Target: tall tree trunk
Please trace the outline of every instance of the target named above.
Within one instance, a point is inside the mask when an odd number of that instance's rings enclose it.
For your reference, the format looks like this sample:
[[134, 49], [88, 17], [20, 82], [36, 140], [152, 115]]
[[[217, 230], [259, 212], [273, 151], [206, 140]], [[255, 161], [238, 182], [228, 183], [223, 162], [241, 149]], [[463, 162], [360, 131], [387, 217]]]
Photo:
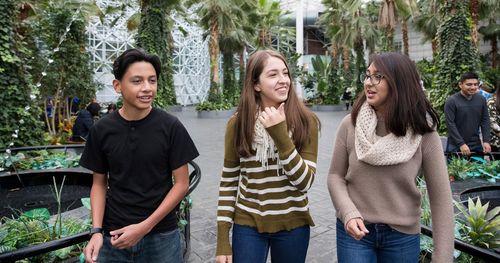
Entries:
[[210, 53], [210, 69], [212, 77], [211, 82], [211, 92], [214, 94], [219, 94], [219, 80], [218, 63], [219, 51], [218, 38], [219, 26], [216, 17], [212, 17], [210, 24], [211, 24], [210, 29], [210, 41], [209, 45]]
[[386, 47], [387, 51], [394, 51], [394, 35], [395, 29], [390, 27], [386, 29], [387, 36], [386, 34], [387, 40], [387, 45]]
[[343, 67], [345, 72], [347, 72], [349, 70], [350, 62], [350, 50], [347, 46], [343, 45], [342, 50], [343, 48]]
[[431, 46], [432, 50], [433, 58], [436, 57], [438, 50], [438, 42], [436, 38], [434, 38], [431, 42]]
[[472, 20], [472, 25], [471, 34], [472, 40], [476, 48], [478, 47], [478, 26], [479, 14], [478, 16], [479, 8], [479, 0], [470, 0], [470, 4], [469, 9], [470, 7], [470, 12]]
[[332, 62], [331, 62], [333, 66], [333, 68], [337, 68], [338, 63], [337, 59], [338, 61], [338, 51], [339, 53], [338, 47], [334, 44], [332, 42], [331, 48], [331, 52]]
[[407, 56], [409, 57], [409, 44], [408, 27], [407, 20], [403, 18], [402, 21], [402, 31], [403, 49], [403, 53]]

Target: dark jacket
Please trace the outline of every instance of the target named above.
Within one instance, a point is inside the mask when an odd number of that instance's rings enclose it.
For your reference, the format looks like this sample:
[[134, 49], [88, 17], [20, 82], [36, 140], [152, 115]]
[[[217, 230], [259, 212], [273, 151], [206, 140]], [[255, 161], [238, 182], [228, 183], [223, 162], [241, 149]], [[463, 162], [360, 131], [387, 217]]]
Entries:
[[86, 138], [89, 132], [90, 128], [94, 123], [94, 120], [92, 115], [88, 110], [84, 109], [80, 110], [75, 121], [75, 123], [72, 130], [73, 134], [72, 139], [74, 141], [82, 141], [86, 140]]

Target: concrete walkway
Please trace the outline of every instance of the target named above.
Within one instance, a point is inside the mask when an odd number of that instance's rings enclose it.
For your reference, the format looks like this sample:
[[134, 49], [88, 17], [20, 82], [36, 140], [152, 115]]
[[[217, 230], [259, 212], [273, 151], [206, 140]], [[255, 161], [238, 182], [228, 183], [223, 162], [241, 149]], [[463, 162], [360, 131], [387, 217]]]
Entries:
[[[216, 214], [218, 194], [218, 187], [223, 161], [223, 140], [227, 119], [197, 119], [197, 113], [193, 107], [184, 107], [182, 112], [173, 112], [185, 126], [191, 135], [200, 153], [199, 157], [195, 160], [201, 168], [202, 172], [201, 182], [192, 194], [193, 204], [191, 219], [191, 253], [188, 262], [196, 263], [201, 262], [214, 262], [216, 241]], [[317, 172], [315, 181], [309, 193], [310, 209], [316, 226], [311, 229], [311, 236], [307, 259], [307, 262], [336, 262], [335, 229], [335, 212], [329, 196], [326, 181], [332, 154], [334, 139], [338, 125], [347, 112], [316, 112], [322, 124], [319, 146]]]

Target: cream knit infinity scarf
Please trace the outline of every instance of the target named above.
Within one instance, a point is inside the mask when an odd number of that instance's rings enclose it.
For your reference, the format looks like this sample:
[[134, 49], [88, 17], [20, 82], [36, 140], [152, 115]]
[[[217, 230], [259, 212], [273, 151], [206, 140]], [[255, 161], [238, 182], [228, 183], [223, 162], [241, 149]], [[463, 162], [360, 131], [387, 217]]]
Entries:
[[278, 157], [278, 153], [273, 140], [266, 130], [262, 123], [257, 119], [255, 123], [254, 133], [254, 137], [252, 143], [252, 148], [256, 153], [256, 157], [257, 161], [261, 162], [262, 167], [268, 168], [268, 159], [276, 160]]
[[375, 166], [392, 165], [406, 162], [412, 158], [420, 144], [422, 136], [418, 134], [416, 135], [409, 129], [404, 137], [395, 136], [392, 132], [383, 137], [376, 135], [377, 117], [373, 108], [366, 102], [362, 106], [357, 117], [355, 129], [355, 148], [358, 159], [362, 161]]

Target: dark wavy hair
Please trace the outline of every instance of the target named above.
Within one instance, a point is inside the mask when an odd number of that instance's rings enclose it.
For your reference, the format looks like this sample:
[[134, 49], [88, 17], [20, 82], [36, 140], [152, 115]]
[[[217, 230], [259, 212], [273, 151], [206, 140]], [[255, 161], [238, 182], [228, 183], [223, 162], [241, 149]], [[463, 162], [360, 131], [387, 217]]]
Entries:
[[133, 63], [140, 62], [144, 61], [150, 63], [154, 67], [157, 78], [161, 72], [161, 62], [158, 56], [149, 54], [142, 49], [132, 48], [122, 53], [113, 63], [113, 72], [115, 79], [120, 80], [120, 81], [125, 74], [127, 70]]
[[[257, 110], [261, 103], [260, 93], [255, 91], [254, 87], [258, 82], [260, 76], [270, 57], [275, 57], [284, 62], [285, 66], [290, 69], [285, 59], [280, 53], [270, 50], [259, 50], [251, 55], [247, 64], [244, 84], [236, 116], [236, 138], [234, 144], [240, 156], [247, 157], [252, 154], [252, 144]], [[319, 121], [315, 116], [303, 103], [298, 97], [294, 89], [292, 76], [290, 74], [290, 84], [288, 97], [285, 103], [285, 111], [287, 126], [289, 130], [293, 131], [292, 138], [297, 149], [304, 145], [308, 139], [309, 125], [319, 125]], [[309, 123], [312, 116], [317, 122], [315, 123]]]
[[[384, 116], [386, 129], [397, 136], [405, 136], [408, 129], [412, 129], [415, 134], [424, 134], [436, 130], [439, 126], [439, 119], [437, 113], [432, 107], [423, 90], [420, 84], [420, 78], [415, 63], [406, 56], [399, 53], [384, 53], [371, 56], [369, 64], [373, 64], [384, 77], [388, 87], [388, 97], [386, 101]], [[366, 95], [364, 90], [358, 97], [351, 113], [351, 119], [354, 125], [361, 107], [366, 100]]]

